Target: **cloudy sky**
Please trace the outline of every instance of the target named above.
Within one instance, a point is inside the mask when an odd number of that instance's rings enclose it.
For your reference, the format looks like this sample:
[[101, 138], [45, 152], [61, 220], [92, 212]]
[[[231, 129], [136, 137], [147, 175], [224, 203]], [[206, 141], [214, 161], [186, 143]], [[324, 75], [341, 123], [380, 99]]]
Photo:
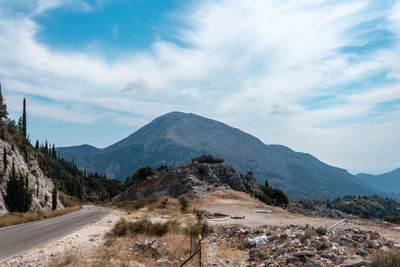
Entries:
[[31, 139], [49, 140], [59, 146], [88, 143], [103, 148], [128, 135], [158, 116], [171, 111], [191, 112], [221, 121], [255, 135], [267, 144], [284, 144], [297, 151], [307, 152], [330, 164], [345, 168], [353, 173], [364, 172], [380, 173], [400, 167], [400, 3], [396, 1], [354, 0], [217, 0], [213, 1], [143, 0], [19, 0], [0, 0], [0, 81], [12, 118], [18, 119], [22, 108], [22, 98], [26, 96], [28, 104], [28, 126]]

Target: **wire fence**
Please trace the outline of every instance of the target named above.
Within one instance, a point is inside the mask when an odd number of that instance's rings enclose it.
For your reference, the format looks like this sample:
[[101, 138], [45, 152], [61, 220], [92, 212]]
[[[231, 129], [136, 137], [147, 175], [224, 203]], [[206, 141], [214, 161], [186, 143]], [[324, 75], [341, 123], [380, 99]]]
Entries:
[[198, 266], [202, 266], [202, 243], [203, 238], [207, 235], [209, 227], [208, 228], [207, 221], [204, 215], [204, 211], [200, 210], [196, 210], [196, 216], [198, 221], [196, 224], [192, 224], [190, 228], [190, 240], [189, 255], [187, 259], [179, 266], [181, 267], [187, 265], [188, 263], [192, 263], [192, 267], [197, 262]]

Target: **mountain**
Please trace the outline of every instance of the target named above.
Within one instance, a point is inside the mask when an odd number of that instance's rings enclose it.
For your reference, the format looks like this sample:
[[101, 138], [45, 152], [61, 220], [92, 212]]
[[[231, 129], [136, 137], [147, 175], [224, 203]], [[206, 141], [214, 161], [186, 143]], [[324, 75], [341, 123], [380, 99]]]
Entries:
[[311, 155], [305, 153], [295, 152], [289, 148], [281, 145], [266, 145], [254, 136], [220, 122], [202, 117], [197, 115], [178, 112], [171, 112], [155, 119], [126, 138], [104, 149], [98, 149], [88, 145], [71, 147], [58, 148], [56, 153], [67, 160], [74, 160], [78, 166], [103, 173], [112, 178], [116, 177], [122, 179], [131, 175], [138, 168], [148, 165], [154, 167], [162, 165], [176, 166], [190, 162], [191, 158], [204, 154], [210, 154], [224, 159], [229, 164], [233, 165], [241, 172], [252, 171], [262, 185], [267, 178], [270, 185], [283, 189], [292, 200], [306, 196], [315, 199], [330, 199], [349, 194], [371, 194], [375, 190], [360, 182], [359, 178], [349, 174], [346, 170], [327, 165]]
[[366, 183], [384, 192], [395, 193], [400, 193], [400, 168], [399, 168], [385, 174], [377, 175], [373, 175], [361, 173], [362, 174], [360, 174], [355, 175]]

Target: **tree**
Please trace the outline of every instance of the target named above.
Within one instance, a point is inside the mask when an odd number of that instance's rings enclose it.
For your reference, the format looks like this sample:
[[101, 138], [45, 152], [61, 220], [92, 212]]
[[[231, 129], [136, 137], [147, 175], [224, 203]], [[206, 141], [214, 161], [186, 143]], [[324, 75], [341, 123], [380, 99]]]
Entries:
[[5, 146], [3, 149], [3, 160], [4, 168], [4, 172], [6, 171], [8, 162], [7, 159], [7, 152]]
[[52, 210], [56, 210], [57, 208], [57, 188], [56, 190], [55, 186], [52, 192]]
[[0, 120], [1, 124], [6, 118], [7, 120], [8, 114], [7, 107], [5, 103], [5, 101], [2, 95], [1, 86], [1, 82], [0, 84]]
[[27, 137], [27, 127], [26, 110], [26, 100], [24, 97], [23, 102], [23, 106], [22, 123], [22, 127], [23, 135], [26, 139]]
[[39, 140], [36, 140], [35, 149], [37, 151], [39, 151]]
[[6, 190], [6, 194], [5, 201], [11, 213], [12, 212], [18, 211], [19, 207], [19, 183], [16, 176], [14, 161], [13, 163], [11, 172], [9, 176], [9, 180], [7, 181]]
[[13, 161], [12, 169], [7, 184], [5, 201], [11, 212], [26, 212], [31, 207], [32, 201], [32, 195], [29, 190], [27, 179], [24, 175], [20, 174], [18, 180], [15, 168], [14, 162]]
[[56, 155], [56, 151], [54, 143], [52, 146], [52, 149], [51, 156], [54, 158], [58, 157]]

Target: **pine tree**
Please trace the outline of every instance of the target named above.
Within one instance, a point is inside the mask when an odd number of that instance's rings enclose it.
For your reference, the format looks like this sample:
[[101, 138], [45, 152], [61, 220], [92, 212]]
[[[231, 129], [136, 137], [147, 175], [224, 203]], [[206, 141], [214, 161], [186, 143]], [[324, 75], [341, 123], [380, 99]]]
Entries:
[[26, 139], [27, 137], [27, 127], [26, 110], [26, 100], [24, 97], [23, 102], [23, 106], [22, 123], [22, 127], [23, 135]]
[[5, 147], [3, 149], [3, 159], [4, 169], [3, 171], [5, 172], [7, 168], [8, 161], [7, 160], [7, 151]]
[[52, 192], [52, 210], [56, 210], [57, 208], [57, 188], [56, 190], [55, 186]]
[[5, 101], [2, 95], [1, 86], [1, 82], [0, 84], [0, 123], [3, 123], [4, 120], [7, 119], [8, 115], [7, 107], [5, 103]]

